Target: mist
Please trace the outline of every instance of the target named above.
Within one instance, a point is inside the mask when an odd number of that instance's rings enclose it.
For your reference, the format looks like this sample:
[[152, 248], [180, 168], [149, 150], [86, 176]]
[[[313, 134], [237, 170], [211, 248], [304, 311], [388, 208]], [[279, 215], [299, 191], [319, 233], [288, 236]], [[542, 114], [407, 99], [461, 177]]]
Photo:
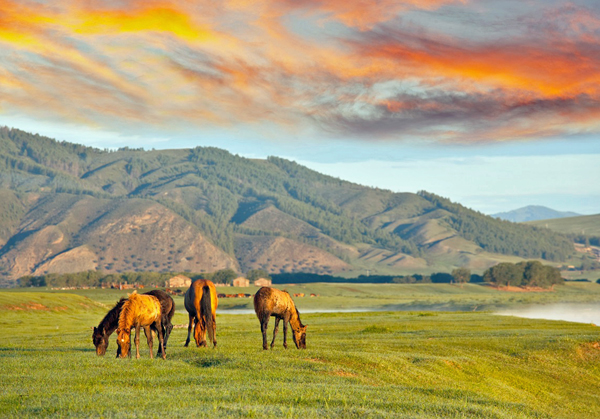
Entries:
[[552, 304], [550, 305], [543, 305], [504, 309], [494, 313], [498, 315], [513, 316], [532, 319], [557, 320], [581, 323], [590, 323], [596, 325], [600, 325], [600, 304]]

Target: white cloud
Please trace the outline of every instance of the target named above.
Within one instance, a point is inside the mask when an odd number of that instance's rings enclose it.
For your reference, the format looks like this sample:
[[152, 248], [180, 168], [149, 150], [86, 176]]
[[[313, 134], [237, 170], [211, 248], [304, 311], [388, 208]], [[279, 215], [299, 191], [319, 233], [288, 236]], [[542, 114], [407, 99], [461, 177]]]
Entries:
[[[476, 156], [472, 158], [452, 158], [415, 159], [399, 162], [376, 160], [369, 160], [360, 162], [320, 163], [303, 161], [298, 162], [318, 171], [368, 186], [375, 186], [398, 192], [416, 192], [420, 190], [426, 190], [451, 199], [486, 213], [493, 213], [518, 208], [515, 201], [528, 202], [524, 205], [534, 204], [552, 206], [556, 209], [565, 209], [583, 213], [600, 212], [600, 181], [600, 168], [598, 155], [573, 154], [569, 155], [525, 156]], [[571, 197], [589, 197], [586, 210], [571, 207], [568, 202], [561, 202]], [[581, 202], [575, 203], [581, 206]]]

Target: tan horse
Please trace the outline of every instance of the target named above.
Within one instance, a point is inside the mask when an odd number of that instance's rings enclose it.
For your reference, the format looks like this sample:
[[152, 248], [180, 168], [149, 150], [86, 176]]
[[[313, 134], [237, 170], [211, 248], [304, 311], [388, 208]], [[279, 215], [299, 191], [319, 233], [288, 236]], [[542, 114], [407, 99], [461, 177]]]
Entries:
[[278, 329], [279, 321], [283, 320], [283, 328], [284, 334], [283, 345], [287, 350], [287, 324], [289, 323], [293, 332], [292, 336], [297, 349], [306, 349], [306, 332], [307, 326], [302, 325], [298, 311], [291, 297], [288, 292], [268, 287], [263, 287], [254, 295], [254, 306], [256, 314], [260, 322], [263, 339], [263, 349], [268, 349], [267, 344], [267, 329], [270, 316], [275, 317], [275, 324], [272, 341], [270, 347], [273, 348]]
[[119, 317], [118, 329], [117, 330], [118, 335], [117, 342], [120, 348], [120, 357], [124, 358], [128, 356], [131, 344], [130, 340], [131, 328], [135, 327], [136, 334], [135, 338], [136, 350], [136, 358], [140, 358], [139, 345], [140, 327], [144, 328], [150, 350], [150, 358], [153, 358], [153, 348], [152, 333], [150, 327], [153, 326], [157, 332], [160, 343], [160, 351], [163, 359], [167, 359], [164, 348], [164, 341], [163, 330], [161, 322], [162, 315], [160, 301], [155, 296], [146, 294], [140, 295], [135, 290], [123, 304]]
[[206, 337], [207, 333], [215, 348], [217, 346], [216, 333], [216, 311], [218, 304], [218, 300], [216, 290], [214, 283], [208, 280], [199, 279], [193, 282], [190, 287], [186, 292], [184, 298], [184, 305], [189, 314], [189, 320], [187, 340], [184, 346], [189, 346], [192, 324], [194, 321], [194, 338], [198, 347], [207, 346]]

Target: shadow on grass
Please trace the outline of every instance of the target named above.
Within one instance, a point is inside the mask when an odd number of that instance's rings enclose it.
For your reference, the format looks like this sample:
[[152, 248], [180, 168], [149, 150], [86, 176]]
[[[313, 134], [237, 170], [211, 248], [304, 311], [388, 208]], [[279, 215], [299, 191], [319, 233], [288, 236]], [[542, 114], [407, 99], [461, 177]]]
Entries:
[[183, 360], [190, 365], [199, 368], [208, 368], [221, 367], [231, 362], [231, 360], [227, 358], [219, 357], [221, 358], [211, 358], [201, 359]]
[[33, 353], [38, 352], [42, 353], [59, 352], [91, 352], [95, 353], [95, 348], [32, 348], [10, 347], [0, 347], [0, 353], [5, 352], [31, 352]]

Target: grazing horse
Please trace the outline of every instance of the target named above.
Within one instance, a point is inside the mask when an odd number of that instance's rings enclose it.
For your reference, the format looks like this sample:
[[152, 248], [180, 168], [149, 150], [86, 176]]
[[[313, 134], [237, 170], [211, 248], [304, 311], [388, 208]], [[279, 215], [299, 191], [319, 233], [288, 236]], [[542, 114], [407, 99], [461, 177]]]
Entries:
[[[109, 342], [109, 337], [118, 327], [119, 315], [126, 298], [121, 298], [116, 304], [105, 316], [101, 321], [98, 326], [93, 328], [93, 332], [92, 337], [94, 345], [96, 348], [96, 353], [99, 357], [105, 355]], [[120, 352], [118, 349], [117, 355], [118, 357]]]
[[[106, 315], [101, 321], [98, 326], [93, 328], [92, 338], [98, 356], [105, 355], [109, 340], [110, 335], [118, 328], [119, 315], [126, 298], [121, 298], [117, 303]], [[171, 322], [175, 311], [175, 305], [173, 299], [166, 292], [159, 290], [154, 290], [144, 293], [147, 295], [153, 295], [160, 300], [162, 317], [161, 324], [163, 328], [164, 346], [166, 351], [168, 339], [172, 330], [173, 326]], [[120, 347], [117, 350], [117, 358], [120, 354]], [[160, 347], [157, 356], [161, 356]]]
[[254, 295], [254, 306], [256, 314], [260, 322], [263, 339], [263, 349], [268, 349], [267, 344], [267, 329], [270, 316], [275, 317], [275, 324], [272, 341], [270, 347], [273, 348], [278, 329], [279, 321], [283, 319], [283, 330], [284, 332], [283, 345], [287, 350], [287, 323], [289, 322], [293, 332], [292, 336], [297, 349], [306, 349], [306, 326], [301, 323], [299, 313], [291, 297], [288, 292], [268, 287], [263, 287]]
[[206, 337], [207, 333], [213, 344], [213, 348], [217, 346], [216, 333], [216, 312], [218, 301], [216, 290], [214, 283], [208, 280], [199, 279], [193, 282], [190, 287], [186, 292], [184, 298], [184, 305], [189, 314], [189, 322], [187, 339], [184, 346], [188, 347], [192, 328], [192, 322], [194, 322], [194, 338], [198, 347], [207, 346]]
[[153, 325], [158, 335], [160, 343], [162, 358], [166, 360], [163, 332], [161, 321], [162, 315], [160, 302], [155, 296], [142, 294], [141, 296], [135, 290], [123, 304], [119, 318], [118, 328], [117, 331], [118, 335], [117, 342], [121, 350], [120, 356], [123, 358], [128, 356], [131, 344], [130, 339], [131, 328], [135, 326], [136, 334], [135, 340], [136, 348], [136, 358], [140, 358], [139, 349], [139, 343], [140, 327], [144, 328], [150, 350], [150, 358], [153, 358], [152, 350], [153, 344], [150, 326]]

